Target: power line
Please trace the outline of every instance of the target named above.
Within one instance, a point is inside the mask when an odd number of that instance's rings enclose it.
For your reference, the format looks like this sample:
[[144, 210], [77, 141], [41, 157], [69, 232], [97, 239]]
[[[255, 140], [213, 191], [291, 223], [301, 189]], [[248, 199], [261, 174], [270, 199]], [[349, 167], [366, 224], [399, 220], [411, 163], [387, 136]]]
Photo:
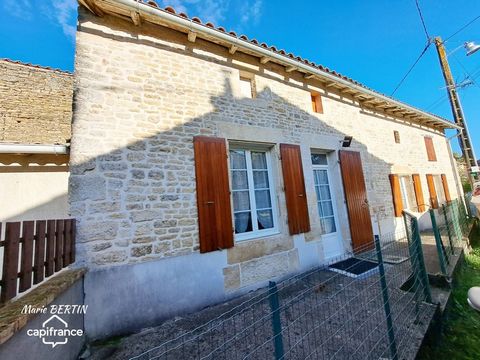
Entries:
[[393, 96], [403, 83], [423, 56], [431, 45], [431, 42], [428, 42], [425, 47], [422, 51], [421, 53], [412, 65], [404, 76], [395, 88], [391, 94], [391, 96]]
[[422, 12], [420, 7], [419, 4], [418, 0], [415, 0], [417, 9], [419, 14], [424, 31], [428, 41], [430, 42], [430, 36], [427, 29]]
[[480, 19], [480, 15], [476, 17], [469, 22], [467, 23], [451, 35], [448, 37], [443, 41], [444, 43], [446, 42], [454, 36], [461, 32], [462, 31], [473, 23], [477, 20]]

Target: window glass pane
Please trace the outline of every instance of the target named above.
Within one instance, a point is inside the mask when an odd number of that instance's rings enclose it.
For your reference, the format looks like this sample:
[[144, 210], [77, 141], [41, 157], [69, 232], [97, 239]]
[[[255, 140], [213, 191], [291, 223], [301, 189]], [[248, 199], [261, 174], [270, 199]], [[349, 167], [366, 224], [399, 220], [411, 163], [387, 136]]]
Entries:
[[246, 151], [240, 150], [230, 150], [230, 163], [231, 169], [246, 169], [245, 152]]
[[327, 184], [328, 186], [328, 181], [327, 170], [315, 170], [315, 179], [316, 185]]
[[257, 211], [258, 225], [258, 229], [260, 230], [264, 229], [273, 228], [273, 217], [272, 210], [259, 210], [261, 211]]
[[243, 233], [252, 231], [252, 226], [251, 213], [249, 212], [244, 212], [240, 213], [235, 213], [234, 218], [235, 216], [235, 233]]
[[331, 195], [330, 193], [329, 186], [327, 185], [322, 185], [324, 186], [319, 186], [320, 201], [321, 200], [327, 200], [331, 199]]
[[434, 175], [434, 183], [437, 194], [437, 196], [439, 204], [443, 204], [447, 202], [446, 201], [443, 184], [441, 177], [441, 175]]
[[266, 171], [254, 171], [253, 173], [254, 185], [255, 189], [262, 188], [269, 188], [268, 176], [268, 172]]
[[266, 156], [267, 155], [263, 152], [251, 152], [252, 164], [252, 168], [255, 169], [267, 169]]
[[248, 190], [248, 184], [247, 171], [243, 171], [235, 170], [236, 171], [232, 171], [232, 186], [233, 190]]
[[327, 165], [327, 158], [326, 154], [311, 154], [311, 158], [313, 166], [314, 165]]
[[249, 194], [248, 191], [234, 191], [233, 194], [233, 199], [234, 211], [249, 210], [250, 208]]
[[400, 186], [402, 198], [403, 205], [405, 209], [408, 209], [414, 211], [418, 211], [415, 192], [414, 189], [414, 185], [411, 176], [400, 176]]
[[271, 208], [270, 190], [256, 190], [255, 192], [256, 208], [258, 209]]
[[324, 234], [333, 233], [331, 232], [336, 232], [336, 228], [335, 224], [334, 217], [330, 217], [322, 219], [322, 229]]
[[322, 207], [321, 202], [318, 202], [317, 205], [318, 205], [318, 209], [320, 218], [323, 218], [324, 216]]
[[322, 205], [323, 212], [324, 216], [333, 216], [333, 207], [331, 201], [326, 201], [321, 203]]
[[331, 193], [328, 180], [328, 173], [326, 169], [325, 170], [315, 169], [314, 172], [316, 194], [317, 196], [317, 205], [322, 228], [322, 233], [325, 234], [336, 232], [335, 220], [332, 200], [331, 197]]

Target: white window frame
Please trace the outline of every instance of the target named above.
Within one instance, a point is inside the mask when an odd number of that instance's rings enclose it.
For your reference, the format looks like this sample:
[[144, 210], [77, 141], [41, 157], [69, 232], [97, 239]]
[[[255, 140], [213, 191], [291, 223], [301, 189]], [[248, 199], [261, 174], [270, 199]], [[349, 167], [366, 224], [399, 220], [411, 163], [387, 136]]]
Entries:
[[[401, 193], [403, 205], [404, 210], [405, 209], [412, 210], [411, 204], [409, 202], [407, 186], [406, 181], [406, 175], [399, 175]], [[416, 206], [412, 207], [415, 208]]]
[[[245, 145], [229, 144], [229, 150], [241, 150], [246, 152], [246, 164], [250, 206], [250, 210], [252, 215], [252, 231], [243, 233], [234, 233], [234, 241], [240, 241], [249, 240], [272, 235], [279, 234], [278, 210], [274, 185], [274, 175], [272, 169], [272, 148], [245, 144]], [[252, 164], [251, 159], [251, 151], [256, 152], [264, 152], [266, 156], [267, 170], [269, 183], [270, 197], [272, 208], [273, 227], [269, 229], [255, 230], [256, 227], [258, 227], [257, 210], [255, 198], [255, 190], [262, 190], [254, 188]], [[232, 179], [232, 171], [230, 168], [230, 161], [228, 161], [231, 194], [232, 218], [234, 228], [235, 228], [234, 207]]]
[[[334, 195], [335, 197], [335, 190], [333, 185], [331, 181], [330, 171], [328, 158], [328, 154], [320, 152], [313, 152], [310, 154], [321, 154], [326, 156], [327, 164], [325, 165], [316, 165], [312, 164], [312, 170], [314, 178], [314, 188], [316, 188], [315, 179], [315, 170], [326, 170], [327, 177], [329, 188], [330, 193], [334, 219], [336, 232], [325, 233], [320, 236], [324, 237], [337, 236], [339, 231], [338, 216], [335, 200]], [[320, 221], [322, 220], [318, 211], [318, 206], [319, 200], [315, 189], [315, 193], [317, 209], [317, 213], [319, 217]]]
[[439, 205], [445, 204], [447, 203], [445, 194], [445, 190], [443, 186], [443, 183], [441, 175], [433, 175], [434, 180], [434, 184], [437, 196], [437, 200]]

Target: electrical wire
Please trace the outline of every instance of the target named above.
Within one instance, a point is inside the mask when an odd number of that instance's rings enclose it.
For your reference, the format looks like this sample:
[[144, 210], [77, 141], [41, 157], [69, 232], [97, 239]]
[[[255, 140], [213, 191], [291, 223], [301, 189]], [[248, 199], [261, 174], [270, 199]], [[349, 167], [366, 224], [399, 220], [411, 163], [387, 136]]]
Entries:
[[431, 44], [432, 43], [431, 38], [427, 29], [425, 21], [418, 0], [415, 0], [416, 7], [422, 24], [423, 29], [425, 33], [427, 39], [427, 43], [425, 47], [419, 56], [395, 88], [391, 94], [391, 96], [393, 96], [403, 83], [426, 52]]
[[473, 19], [469, 22], [464, 25], [459, 29], [451, 35], [446, 38], [443, 42], [444, 43], [446, 42], [454, 36], [461, 32], [462, 31], [473, 23], [479, 19], [480, 19], [480, 15], [479, 15]]
[[429, 39], [431, 39], [427, 29], [423, 15], [420, 7], [419, 4], [418, 0], [415, 0], [416, 5], [421, 21], [426, 37], [428, 42], [432, 41]]
[[404, 82], [409, 75], [413, 70], [420, 60], [424, 55], [430, 46], [432, 42], [428, 42], [425, 47], [422, 51], [421, 53], [406, 73], [398, 84], [394, 89], [390, 96], [393, 96], [400, 87]]

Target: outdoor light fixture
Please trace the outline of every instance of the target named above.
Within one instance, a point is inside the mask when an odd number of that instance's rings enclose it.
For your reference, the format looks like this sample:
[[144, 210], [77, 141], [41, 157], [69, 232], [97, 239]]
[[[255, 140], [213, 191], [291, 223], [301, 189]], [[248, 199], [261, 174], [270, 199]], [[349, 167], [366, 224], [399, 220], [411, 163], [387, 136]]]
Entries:
[[469, 56], [473, 54], [479, 50], [480, 50], [480, 45], [477, 45], [473, 42], [465, 42], [464, 46], [467, 52], [467, 54], [465, 55]]
[[342, 147], [350, 147], [353, 137], [354, 136], [345, 136], [343, 140], [340, 140], [341, 144], [342, 142]]

